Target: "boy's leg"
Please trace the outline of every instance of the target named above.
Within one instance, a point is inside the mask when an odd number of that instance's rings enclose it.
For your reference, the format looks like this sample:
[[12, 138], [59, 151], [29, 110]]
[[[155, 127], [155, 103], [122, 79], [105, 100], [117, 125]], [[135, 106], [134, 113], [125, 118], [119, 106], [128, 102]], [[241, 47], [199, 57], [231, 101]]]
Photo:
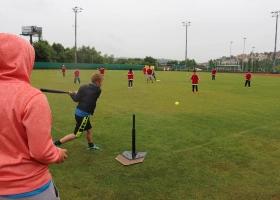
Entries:
[[80, 80], [79, 76], [78, 78], [79, 84], [81, 83]]
[[245, 82], [245, 86], [244, 87], [248, 86], [247, 85], [247, 81], [248, 83], [247, 79]]
[[88, 142], [89, 143], [93, 143], [92, 138], [92, 129], [90, 129], [86, 131], [86, 135]]
[[198, 91], [198, 85], [195, 85], [196, 91], [197, 93]]
[[194, 94], [194, 87], [196, 86], [192, 85], [192, 91]]
[[100, 150], [102, 149], [97, 146], [93, 144], [92, 135], [92, 128], [88, 130], [86, 130], [86, 135], [88, 142], [88, 150], [93, 150], [91, 149], [96, 150]]
[[248, 85], [250, 89], [250, 80], [248, 80]]
[[133, 80], [131, 80], [131, 89], [133, 85]]
[[73, 140], [78, 138], [74, 133], [70, 133], [72, 134], [69, 134], [65, 136], [59, 140], [58, 140], [53, 143], [57, 146], [58, 146], [62, 144]]
[[74, 128], [74, 133], [70, 134], [67, 135], [62, 138], [61, 139], [54, 142], [54, 145], [58, 146], [64, 143], [71, 141], [80, 137], [84, 131], [86, 129], [90, 129], [91, 127], [91, 125], [89, 121], [89, 117], [82, 117], [75, 115], [76, 125], [75, 130]]
[[74, 79], [74, 84], [76, 84], [76, 76]]

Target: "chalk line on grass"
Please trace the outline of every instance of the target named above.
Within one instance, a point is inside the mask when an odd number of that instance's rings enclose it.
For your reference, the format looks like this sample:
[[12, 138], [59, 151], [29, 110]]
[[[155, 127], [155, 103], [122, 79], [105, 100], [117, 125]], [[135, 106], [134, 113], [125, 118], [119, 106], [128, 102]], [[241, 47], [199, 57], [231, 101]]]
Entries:
[[246, 133], [251, 132], [255, 130], [257, 130], [261, 128], [265, 128], [271, 126], [271, 124], [269, 125], [267, 125], [255, 127], [251, 129], [244, 131], [238, 132], [240, 133], [233, 134], [229, 136], [219, 139], [208, 142], [198, 145], [190, 147], [187, 148], [174, 151], [172, 152], [177, 153], [183, 152], [186, 151], [196, 150], [195, 149], [203, 147], [213, 143], [217, 143], [219, 142], [227, 139], [230, 138], [238, 137]]

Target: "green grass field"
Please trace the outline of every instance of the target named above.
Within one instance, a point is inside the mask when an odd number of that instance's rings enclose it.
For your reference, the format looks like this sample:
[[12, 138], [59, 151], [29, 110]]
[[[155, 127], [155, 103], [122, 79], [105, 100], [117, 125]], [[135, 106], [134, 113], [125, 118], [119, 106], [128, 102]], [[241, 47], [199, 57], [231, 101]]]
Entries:
[[[280, 124], [279, 120], [280, 78], [265, 76], [253, 76], [251, 83], [251, 88], [244, 88], [245, 79], [244, 74], [236, 74], [218, 73], [215, 81], [211, 81], [211, 74], [206, 72], [200, 72], [199, 94], [191, 94], [191, 82], [187, 82], [192, 72], [155, 72], [159, 81], [147, 84], [144, 76], [141, 71], [135, 71], [134, 85], [132, 89], [128, 89], [126, 71], [107, 71], [105, 73], [101, 96], [98, 101], [94, 116], [91, 117], [93, 132], [94, 143], [103, 149], [99, 151], [87, 151], [87, 139], [84, 134], [79, 139], [60, 146], [68, 150], [68, 160], [61, 165], [50, 165], [53, 178], [60, 192], [61, 199], [66, 200], [113, 199], [128, 200], [139, 199], [143, 200], [214, 199], [280, 199]], [[75, 125], [74, 112], [76, 105], [67, 94], [56, 94], [46, 93], [52, 112], [53, 118], [52, 137], [56, 140], [73, 131]], [[78, 90], [79, 86], [73, 84], [73, 71], [68, 70], [64, 79], [60, 70], [33, 70], [31, 79], [32, 85], [37, 88], [45, 87], [70, 91]], [[115, 160], [116, 156], [127, 150], [131, 150], [132, 114], [136, 114], [136, 150], [148, 152], [143, 163], [129, 166], [124, 166]], [[81, 78], [82, 84], [87, 84], [94, 70], [81, 70]], [[180, 104], [174, 105], [177, 100]]]

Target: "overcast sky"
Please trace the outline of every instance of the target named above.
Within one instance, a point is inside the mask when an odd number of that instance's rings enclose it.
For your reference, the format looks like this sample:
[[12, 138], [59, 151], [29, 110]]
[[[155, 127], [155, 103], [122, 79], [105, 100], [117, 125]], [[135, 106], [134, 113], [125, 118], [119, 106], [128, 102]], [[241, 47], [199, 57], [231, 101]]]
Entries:
[[[60, 43], [65, 47], [73, 47], [75, 43], [75, 14], [71, 8], [77, 6], [83, 8], [82, 12], [77, 14], [77, 47], [84, 45], [92, 47], [104, 54], [113, 55], [117, 57], [135, 57], [142, 58], [149, 56], [159, 58], [185, 60], [186, 28], [181, 24], [184, 20], [192, 23], [187, 29], [188, 39], [188, 59], [194, 59], [199, 63], [224, 56], [230, 56], [230, 50], [234, 56], [243, 53], [244, 38], [246, 36], [245, 53], [249, 54], [255, 46], [255, 52], [274, 52], [276, 18], [272, 16], [270, 12], [280, 10], [280, 0], [79, 0], [2, 0], [0, 15], [0, 32], [6, 32], [20, 35], [22, 26], [36, 26], [43, 27], [43, 39], [53, 43]], [[278, 34], [277, 50], [280, 51], [280, 35]], [[230, 41], [234, 42], [230, 49]], [[27, 41], [30, 37], [24, 37]]]

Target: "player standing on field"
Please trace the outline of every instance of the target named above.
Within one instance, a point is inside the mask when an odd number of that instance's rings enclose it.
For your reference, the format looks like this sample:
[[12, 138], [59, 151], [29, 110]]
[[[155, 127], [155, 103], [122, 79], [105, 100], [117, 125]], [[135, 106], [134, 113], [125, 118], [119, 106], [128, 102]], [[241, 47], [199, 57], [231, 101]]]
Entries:
[[102, 76], [104, 76], [105, 70], [105, 68], [103, 66], [99, 69], [97, 68]]
[[63, 64], [62, 68], [62, 72], [64, 78], [65, 76], [66, 68]]
[[152, 79], [153, 70], [149, 67], [151, 66], [149, 66], [146, 72], [147, 74], [147, 79], [146, 77], [147, 81], [147, 84], [149, 80], [151, 80], [153, 84], [153, 77]]
[[81, 84], [80, 79], [79, 77], [80, 73], [78, 69], [78, 67], [76, 67], [76, 70], [74, 72], [74, 85], [76, 85], [76, 81], [77, 79], [80, 85], [80, 82]]
[[246, 80], [245, 79], [245, 84], [244, 89], [247, 85], [248, 84], [249, 89], [250, 87], [250, 81], [252, 77], [252, 73], [251, 75], [250, 71], [249, 69], [245, 76]]
[[217, 73], [215, 66], [212, 70], [212, 80], [215, 80], [216, 75], [216, 71]]
[[128, 80], [128, 88], [132, 88], [133, 83], [134, 73], [132, 70], [132, 68], [130, 68], [127, 74]]
[[145, 65], [142, 70], [144, 75], [145, 77], [146, 75], [147, 67], [146, 69]]
[[192, 80], [192, 93], [194, 93], [194, 89], [196, 89], [196, 93], [198, 93], [198, 82], [200, 79], [198, 75], [197, 75], [195, 70], [194, 69], [193, 74], [189, 80], [189, 81]]

